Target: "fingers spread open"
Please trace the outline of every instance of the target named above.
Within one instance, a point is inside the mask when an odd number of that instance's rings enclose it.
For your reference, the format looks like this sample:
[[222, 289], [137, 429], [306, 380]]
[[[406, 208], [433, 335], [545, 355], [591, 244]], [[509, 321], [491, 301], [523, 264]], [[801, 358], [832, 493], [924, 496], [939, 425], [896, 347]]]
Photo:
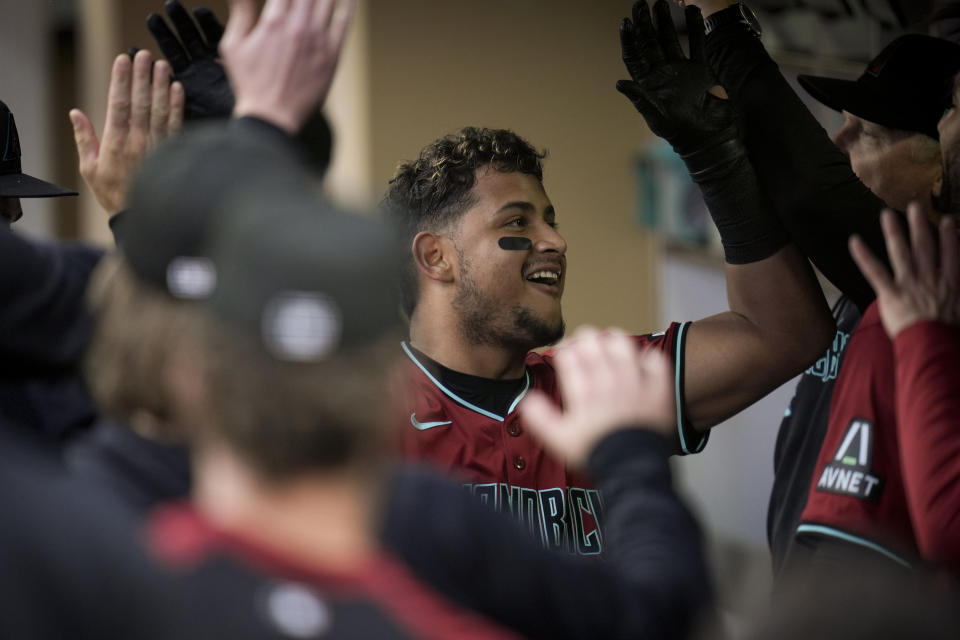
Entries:
[[137, 53], [133, 63], [133, 75], [131, 89], [131, 117], [130, 128], [139, 134], [148, 132], [150, 123], [151, 99], [151, 76], [153, 60], [150, 51], [142, 50]]
[[664, 58], [669, 61], [674, 61], [684, 59], [683, 53], [670, 11], [669, 3], [665, 0], [657, 0], [653, 8], [654, 21], [656, 26], [657, 38], [659, 42]]
[[165, 6], [165, 10], [176, 29], [183, 44], [188, 54], [191, 58], [205, 57], [208, 53], [206, 44], [190, 15], [178, 0], [169, 0]]
[[655, 35], [649, 7], [645, 0], [639, 0], [634, 3], [632, 10], [633, 26], [636, 39], [644, 41], [654, 41]]
[[330, 50], [336, 51], [338, 56], [341, 51], [343, 42], [354, 16], [357, 4], [357, 0], [345, 0], [338, 3], [337, 9], [330, 22], [328, 33], [329, 33], [329, 44]]
[[184, 116], [185, 98], [185, 91], [181, 82], [173, 82], [170, 88], [170, 103], [168, 129], [168, 135], [174, 135], [182, 128]]
[[926, 213], [919, 203], [913, 202], [908, 207], [908, 219], [911, 237], [912, 253], [912, 262], [916, 270], [916, 276], [923, 282], [931, 285], [935, 282], [936, 274], [937, 247], [933, 235], [933, 230], [927, 217]]
[[521, 406], [524, 424], [537, 436], [544, 440], [548, 441], [555, 435], [563, 421], [563, 416], [559, 408], [549, 396], [538, 390], [531, 390], [523, 400]]
[[893, 290], [893, 283], [889, 273], [886, 268], [872, 253], [859, 236], [852, 235], [849, 242], [849, 249], [854, 260], [862, 273], [879, 297]]
[[256, 8], [253, 0], [229, 0], [229, 18], [220, 42], [221, 55], [224, 49], [229, 49], [248, 34], [253, 28], [256, 22]]
[[291, 10], [291, 0], [266, 0], [260, 19], [260, 24], [268, 24], [282, 20], [287, 13]]
[[156, 41], [161, 52], [171, 65], [175, 73], [179, 73], [185, 70], [189, 65], [190, 61], [187, 53], [166, 22], [159, 14], [151, 13], [147, 19], [147, 27]]
[[152, 90], [150, 113], [150, 123], [149, 127], [151, 144], [155, 144], [166, 137], [169, 131], [170, 103], [170, 66], [165, 61], [161, 60], [156, 62], [153, 69]]
[[914, 267], [909, 245], [904, 237], [904, 233], [895, 213], [890, 210], [884, 210], [881, 215], [881, 221], [887, 249], [894, 275], [896, 281], [914, 277]]
[[199, 27], [211, 53], [215, 52], [224, 33], [224, 27], [215, 14], [209, 9], [205, 7], [199, 7], [194, 10], [194, 17]]
[[80, 174], [86, 179], [95, 169], [99, 153], [99, 144], [91, 122], [83, 112], [77, 109], [73, 109], [68, 113], [72, 125], [78, 156]]
[[687, 28], [690, 59], [696, 62], [706, 63], [705, 42], [705, 29], [703, 17], [699, 7], [693, 6], [686, 6], [684, 11]]
[[105, 128], [103, 134], [104, 140], [119, 136], [125, 136], [128, 129], [131, 115], [131, 106], [132, 62], [128, 55], [122, 54], [115, 59], [112, 70], [110, 84], [108, 90], [108, 99]]

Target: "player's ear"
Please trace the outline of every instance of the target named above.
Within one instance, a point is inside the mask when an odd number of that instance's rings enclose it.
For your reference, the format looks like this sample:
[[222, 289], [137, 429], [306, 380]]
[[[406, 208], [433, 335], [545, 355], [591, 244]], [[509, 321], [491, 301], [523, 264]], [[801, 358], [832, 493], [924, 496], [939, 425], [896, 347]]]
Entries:
[[441, 282], [453, 282], [455, 272], [456, 250], [451, 241], [448, 237], [425, 231], [417, 234], [412, 241], [412, 255], [419, 271], [428, 278]]

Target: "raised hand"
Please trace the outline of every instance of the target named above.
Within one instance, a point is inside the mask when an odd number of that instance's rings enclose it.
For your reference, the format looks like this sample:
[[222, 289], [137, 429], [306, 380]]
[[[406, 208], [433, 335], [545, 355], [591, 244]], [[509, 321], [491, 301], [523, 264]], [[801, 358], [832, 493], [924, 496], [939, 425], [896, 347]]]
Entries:
[[180, 129], [183, 120], [184, 94], [182, 85], [178, 82], [171, 83], [171, 68], [164, 60], [154, 63], [150, 51], [140, 50], [131, 61], [129, 54], [120, 54], [114, 61], [108, 93], [107, 111], [102, 140], [98, 140], [93, 126], [88, 117], [78, 109], [72, 109], [69, 114], [74, 131], [81, 175], [102, 207], [112, 216], [125, 208], [127, 184], [139, 163], [149, 149]]
[[936, 320], [960, 326], [960, 260], [956, 221], [948, 215], [941, 220], [939, 232], [940, 267], [936, 261], [937, 247], [923, 208], [917, 203], [911, 203], [907, 209], [911, 238], [909, 243], [895, 214], [888, 210], [883, 212], [881, 221], [893, 272], [892, 276], [883, 264], [875, 258], [862, 240], [856, 234], [850, 238], [850, 251], [859, 268], [876, 292], [881, 321], [888, 335], [893, 339], [902, 330], [918, 322], [929, 320]]
[[355, 8], [355, 0], [267, 0], [258, 21], [253, 0], [231, 0], [229, 21], [220, 43], [220, 52], [236, 96], [235, 116], [256, 116], [269, 121], [290, 133], [296, 132], [327, 95], [339, 60], [345, 35]]
[[174, 79], [182, 83], [186, 94], [185, 119], [229, 118], [234, 106], [234, 97], [224, 69], [218, 58], [217, 50], [224, 28], [212, 11], [203, 7], [196, 8], [191, 16], [178, 0], [169, 0], [165, 5], [165, 11], [174, 29], [170, 28], [162, 16], [151, 12], [147, 19], [147, 28], [153, 36], [160, 50], [169, 62], [174, 74]]
[[[654, 4], [652, 19], [646, 1], [640, 0], [633, 5], [633, 19], [624, 18], [620, 27], [622, 57], [632, 80], [618, 80], [617, 89], [631, 100], [655, 134], [667, 140], [688, 163], [692, 171], [701, 170], [701, 164], [711, 164], [710, 151], [727, 141], [736, 140], [738, 135], [732, 108], [719, 87], [705, 60], [703, 19], [697, 7], [686, 7], [685, 12], [689, 36], [690, 58], [684, 56], [673, 24], [667, 0], [659, 0]], [[705, 151], [708, 157], [700, 156]]]
[[574, 466], [583, 466], [592, 451], [602, 438], [620, 429], [642, 427], [651, 429], [671, 438], [675, 432], [676, 414], [672, 380], [672, 368], [666, 357], [658, 352], [640, 352], [634, 340], [619, 330], [599, 331], [593, 328], [580, 328], [568, 342], [558, 347], [555, 360], [563, 405], [562, 411], [549, 396], [538, 390], [530, 391], [521, 406], [524, 423], [548, 448]]

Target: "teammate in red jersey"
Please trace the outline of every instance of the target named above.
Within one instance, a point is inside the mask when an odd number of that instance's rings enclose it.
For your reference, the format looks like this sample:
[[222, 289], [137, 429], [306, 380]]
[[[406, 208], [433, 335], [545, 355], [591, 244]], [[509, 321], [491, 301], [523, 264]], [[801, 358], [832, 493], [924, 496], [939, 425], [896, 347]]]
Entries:
[[[871, 322], [854, 333], [855, 359], [841, 369], [842, 394], [831, 413], [828, 449], [822, 450], [800, 533], [812, 548], [823, 538], [840, 539], [855, 546], [870, 549], [904, 566], [926, 563], [958, 573], [960, 566], [957, 508], [960, 503], [958, 479], [957, 398], [956, 362], [960, 349], [960, 304], [957, 293], [958, 267], [957, 236], [954, 219], [945, 216], [940, 223], [940, 264], [935, 263], [937, 251], [923, 210], [916, 203], [909, 208], [911, 240], [909, 245], [892, 212], [884, 212], [883, 224], [894, 277], [856, 236], [851, 241], [851, 253], [878, 295], [867, 312]], [[945, 187], [959, 167], [952, 159], [957, 141], [955, 137], [944, 139]], [[941, 122], [941, 132], [955, 126], [947, 116]], [[948, 204], [952, 196], [947, 191], [941, 200]]]
[[[852, 550], [861, 549], [907, 567], [929, 564], [956, 572], [960, 569], [960, 546], [957, 541], [958, 469], [956, 426], [956, 354], [958, 350], [956, 326], [960, 313], [957, 297], [958, 265], [955, 221], [941, 220], [940, 265], [935, 262], [936, 249], [924, 212], [915, 204], [910, 207], [911, 249], [890, 212], [883, 214], [884, 233], [896, 279], [892, 279], [859, 238], [851, 241], [852, 254], [878, 295], [853, 336], [837, 382], [827, 436], [817, 464], [797, 538], [815, 550], [826, 540]], [[960, 88], [955, 79], [950, 107], [939, 121], [943, 175], [942, 189], [934, 199], [939, 210], [950, 214], [960, 212], [960, 120], [956, 108]]]
[[[602, 551], [602, 501], [587, 480], [572, 474], [527, 434], [517, 404], [531, 388], [559, 398], [551, 355], [530, 352], [556, 341], [565, 333], [560, 304], [567, 272], [566, 241], [557, 229], [557, 213], [542, 184], [541, 154], [512, 131], [466, 128], [425, 146], [416, 160], [402, 164], [390, 184], [383, 204], [402, 223], [411, 250], [404, 274], [404, 308], [410, 319], [409, 341], [403, 344], [416, 391], [402, 418], [403, 453], [455, 472], [483, 499], [513, 513], [548, 545], [590, 554]], [[766, 211], [766, 205], [737, 133], [730, 107], [707, 93], [715, 83], [707, 70], [699, 82], [680, 87], [657, 84], [658, 74], [672, 74], [671, 66], [705, 64], [685, 59], [679, 48], [654, 51], [668, 37], [639, 45], [640, 36], [629, 29], [621, 32], [633, 80], [618, 85], [643, 114], [651, 128], [680, 151], [701, 188], [725, 244], [729, 311], [689, 324], [672, 324], [667, 331], [636, 339], [640, 348], [662, 350], [675, 361], [678, 449], [686, 454], [703, 449], [709, 427], [740, 411], [812, 363], [833, 334], [829, 312], [809, 267]], [[676, 108], [684, 98], [703, 106], [699, 113]], [[666, 36], [674, 28], [659, 16], [658, 27]]]

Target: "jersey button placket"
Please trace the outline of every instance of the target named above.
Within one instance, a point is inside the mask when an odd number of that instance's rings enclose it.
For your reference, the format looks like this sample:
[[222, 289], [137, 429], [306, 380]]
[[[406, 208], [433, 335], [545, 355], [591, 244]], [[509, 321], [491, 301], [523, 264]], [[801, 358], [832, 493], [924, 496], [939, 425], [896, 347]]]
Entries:
[[518, 455], [514, 457], [513, 462], [514, 468], [519, 471], [523, 471], [526, 466], [526, 461], [523, 456]]

